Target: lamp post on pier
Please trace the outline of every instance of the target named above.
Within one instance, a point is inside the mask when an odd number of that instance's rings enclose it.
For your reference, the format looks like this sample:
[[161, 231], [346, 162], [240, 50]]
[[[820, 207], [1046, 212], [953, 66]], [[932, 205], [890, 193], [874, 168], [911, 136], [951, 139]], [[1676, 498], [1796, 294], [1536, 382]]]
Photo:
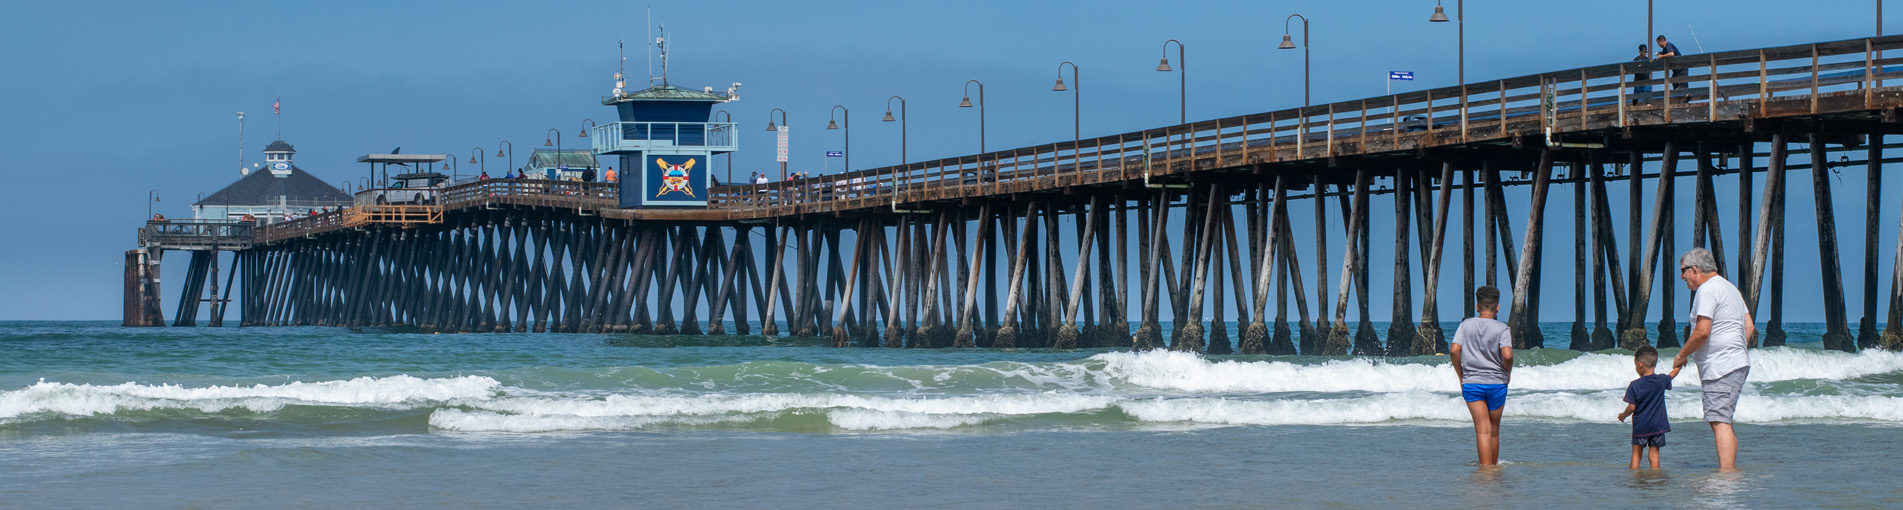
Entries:
[[[732, 168], [732, 153], [730, 152], [726, 154], [727, 166], [727, 173], [729, 177], [727, 184], [732, 185], [734, 184]], [[725, 115], [725, 122], [732, 123], [731, 114], [723, 109], [715, 112], [714, 115]], [[743, 184], [752, 184], [751, 182]]]
[[1065, 65], [1071, 66], [1073, 73], [1072, 83], [1077, 87], [1081, 86], [1078, 74], [1078, 66], [1067, 60], [1060, 63], [1057, 67], [1058, 78], [1052, 90], [1058, 92], [1069, 91], [1073, 92], [1074, 102], [1074, 143], [1080, 139], [1080, 94], [1078, 90], [1067, 87], [1062, 78], [1062, 70]]
[[1176, 39], [1169, 39], [1163, 45], [1163, 57], [1156, 71], [1163, 72], [1172, 71], [1167, 55], [1167, 49], [1170, 43], [1175, 43], [1179, 51], [1178, 64], [1175, 70], [1179, 72], [1180, 87], [1179, 92], [1179, 123], [1187, 124], [1186, 115], [1186, 60], [1184, 56], [1184, 45]]
[[850, 114], [849, 109], [840, 105], [835, 105], [832, 110], [829, 110], [829, 123], [826, 129], [831, 130], [841, 130], [840, 126], [832, 116], [832, 112], [836, 111], [841, 112], [844, 119], [844, 127], [843, 131], [844, 145], [844, 172], [850, 172], [850, 157], [852, 153], [850, 146]]
[[[773, 112], [778, 112], [780, 115], [780, 126], [791, 126], [787, 121], [787, 115], [785, 111], [779, 108], [774, 108], [769, 111], [769, 124], [766, 129], [770, 132], [779, 132], [778, 126], [775, 125], [772, 119]], [[781, 172], [780, 177], [781, 181], [787, 180], [787, 162], [783, 156], [779, 161]]]
[[499, 143], [497, 157], [504, 157], [503, 147], [507, 146], [508, 150], [507, 155], [507, 159], [509, 166], [509, 171], [513, 172], [514, 168], [513, 166], [512, 145], [509, 141], [505, 140]]
[[545, 139], [545, 147], [551, 146], [551, 140], [553, 146], [558, 149], [555, 153], [555, 166], [556, 174], [549, 180], [559, 180], [559, 178], [564, 166], [564, 159], [562, 155], [561, 136], [560, 131], [554, 128], [550, 128], [547, 132], [552, 134], [552, 140]]
[[1304, 40], [1300, 46], [1303, 50], [1304, 70], [1303, 74], [1304, 106], [1311, 106], [1310, 85], [1310, 68], [1309, 19], [1297, 13], [1285, 17], [1285, 31], [1283, 41], [1278, 45], [1278, 49], [1294, 49], [1298, 46], [1293, 43], [1290, 33], [1290, 22], [1297, 17], [1303, 21]]
[[479, 164], [480, 175], [486, 175], [486, 158], [478, 157], [483, 155], [482, 149], [478, 148], [472, 148], [472, 153], [470, 161], [473, 164]]
[[153, 211], [153, 204], [160, 201], [160, 197], [156, 193], [156, 189], [151, 189], [148, 194], [148, 220], [155, 219], [156, 217]]
[[986, 153], [985, 130], [985, 107], [984, 84], [975, 79], [966, 81], [964, 96], [959, 105], [960, 108], [970, 108], [973, 106], [969, 96], [969, 89], [971, 84], [976, 83], [979, 88], [979, 99], [977, 106], [980, 112], [980, 154]]
[[[1457, 0], [1456, 14], [1453, 20], [1457, 26], [1457, 79], [1460, 87], [1461, 129], [1461, 139], [1465, 139], [1467, 135], [1467, 112], [1468, 102], [1464, 72], [1464, 0]], [[1442, 23], [1450, 21], [1438, 0], [1434, 12], [1430, 17], [1429, 22]], [[1651, 13], [1650, 0], [1648, 0], [1648, 32], [1651, 32]]]
[[901, 126], [901, 161], [902, 165], [909, 163], [906, 150], [907, 142], [907, 120], [909, 117], [906, 112], [906, 102], [901, 96], [894, 95], [888, 98], [887, 110], [882, 120], [884, 122], [891, 122], [895, 120], [890, 108], [891, 101], [895, 99], [900, 102], [900, 114], [897, 119]]

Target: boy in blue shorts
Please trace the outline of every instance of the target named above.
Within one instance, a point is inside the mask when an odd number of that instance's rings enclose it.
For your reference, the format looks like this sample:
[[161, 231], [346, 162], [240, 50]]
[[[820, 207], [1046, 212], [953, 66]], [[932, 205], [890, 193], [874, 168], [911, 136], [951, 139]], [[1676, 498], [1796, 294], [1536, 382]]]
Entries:
[[1680, 368], [1673, 368], [1669, 374], [1663, 375], [1654, 373], [1659, 354], [1653, 346], [1642, 346], [1635, 352], [1634, 359], [1635, 370], [1641, 376], [1629, 384], [1623, 399], [1628, 405], [1617, 417], [1622, 423], [1629, 416], [1634, 417], [1632, 424], [1632, 453], [1629, 469], [1639, 469], [1642, 451], [1649, 452], [1649, 464], [1652, 469], [1660, 468], [1660, 450], [1665, 444], [1665, 433], [1670, 431], [1664, 400], [1665, 392], [1672, 388], [1672, 381], [1678, 374]]
[[1462, 386], [1462, 395], [1474, 421], [1479, 463], [1483, 465], [1497, 465], [1499, 454], [1499, 428], [1513, 361], [1511, 332], [1507, 324], [1497, 320], [1500, 292], [1494, 286], [1482, 286], [1475, 291], [1476, 317], [1467, 319], [1460, 324], [1450, 345], [1450, 361]]

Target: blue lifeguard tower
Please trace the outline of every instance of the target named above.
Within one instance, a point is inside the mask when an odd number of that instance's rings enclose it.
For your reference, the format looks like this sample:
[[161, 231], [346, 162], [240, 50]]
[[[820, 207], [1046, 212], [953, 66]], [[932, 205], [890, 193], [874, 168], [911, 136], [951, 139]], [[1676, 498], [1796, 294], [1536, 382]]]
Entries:
[[617, 108], [620, 121], [597, 126], [591, 138], [595, 154], [619, 156], [619, 165], [623, 170], [619, 178], [619, 206], [623, 208], [678, 207], [706, 207], [712, 156], [737, 151], [737, 131], [733, 122], [711, 122], [712, 105], [737, 99], [731, 87], [725, 94], [716, 93], [710, 88], [700, 91], [683, 89], [664, 83], [633, 93], [624, 93], [618, 85], [613, 96], [603, 98], [602, 104]]

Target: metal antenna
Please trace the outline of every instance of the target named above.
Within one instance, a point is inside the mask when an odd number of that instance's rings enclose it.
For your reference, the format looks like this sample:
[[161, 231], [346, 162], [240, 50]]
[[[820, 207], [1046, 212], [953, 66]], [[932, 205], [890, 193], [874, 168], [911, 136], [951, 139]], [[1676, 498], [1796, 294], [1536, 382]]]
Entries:
[[647, 32], [645, 45], [647, 49], [648, 78], [648, 82], [651, 86], [654, 80], [653, 69], [653, 41], [654, 43], [652, 16], [651, 14], [652, 8], [648, 5], [645, 24]]

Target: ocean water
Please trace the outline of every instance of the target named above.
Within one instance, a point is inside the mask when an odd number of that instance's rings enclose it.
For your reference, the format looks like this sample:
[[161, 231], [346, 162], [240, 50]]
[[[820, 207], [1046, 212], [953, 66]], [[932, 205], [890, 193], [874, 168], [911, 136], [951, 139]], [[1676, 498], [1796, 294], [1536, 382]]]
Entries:
[[[1199, 356], [1170, 352], [828, 348], [809, 342], [739, 337], [524, 334], [435, 335], [322, 328], [124, 329], [106, 322], [0, 322], [0, 508], [144, 507], [383, 507], [437, 505], [464, 507], [1239, 507], [1504, 508], [1707, 507], [1716, 508], [1903, 507], [1903, 487], [1893, 475], [1903, 444], [1903, 354], [1875, 351], [1852, 354], [1818, 350], [1819, 324], [1789, 325], [1791, 346], [1754, 350], [1751, 381], [1739, 405], [1740, 470], [1718, 473], [1693, 369], [1681, 374], [1667, 400], [1673, 425], [1661, 470], [1627, 470], [1629, 425], [1615, 421], [1624, 385], [1634, 377], [1628, 353], [1520, 350], [1503, 427], [1502, 467], [1476, 467], [1471, 426], [1445, 358], [1328, 358], [1308, 356]], [[1546, 324], [1548, 344], [1564, 344], [1569, 324]]]

